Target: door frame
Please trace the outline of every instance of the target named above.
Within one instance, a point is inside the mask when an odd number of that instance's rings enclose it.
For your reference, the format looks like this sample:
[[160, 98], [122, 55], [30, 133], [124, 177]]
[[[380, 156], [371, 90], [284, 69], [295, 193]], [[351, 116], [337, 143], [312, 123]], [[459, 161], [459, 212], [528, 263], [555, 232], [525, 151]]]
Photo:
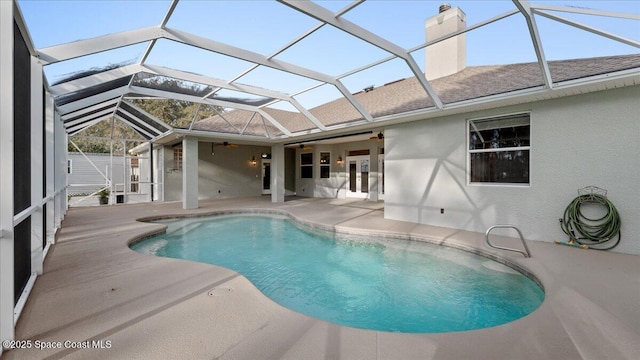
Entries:
[[[371, 185], [371, 180], [369, 176], [371, 172], [371, 155], [357, 155], [353, 156], [347, 156], [345, 161], [346, 171], [346, 198], [368, 198]], [[368, 160], [367, 185], [366, 192], [362, 192], [361, 186], [362, 184], [362, 165], [361, 160]], [[356, 191], [352, 193], [350, 185], [351, 181], [350, 163], [355, 160], [356, 170]]]
[[[271, 194], [271, 159], [262, 159], [261, 162], [261, 186], [262, 190], [261, 191], [262, 195], [267, 195]], [[269, 172], [270, 170], [269, 177], [269, 189], [265, 189], [264, 187], [265, 181], [264, 183], [265, 177], [265, 165], [269, 163]]]

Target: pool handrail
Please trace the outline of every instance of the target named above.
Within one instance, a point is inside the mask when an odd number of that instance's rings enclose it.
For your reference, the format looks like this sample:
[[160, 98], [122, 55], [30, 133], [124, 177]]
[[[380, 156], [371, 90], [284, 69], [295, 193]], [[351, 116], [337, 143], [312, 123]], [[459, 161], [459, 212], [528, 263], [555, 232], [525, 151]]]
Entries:
[[[512, 225], [501, 224], [497, 224], [492, 226], [488, 228], [485, 234], [485, 241], [488, 246], [493, 248], [510, 251], [518, 252], [522, 254], [527, 258], [530, 258], [531, 256], [529, 249], [526, 243], [520, 230], [516, 226]], [[497, 228], [510, 228], [516, 230], [524, 247], [524, 251], [519, 249], [512, 248], [495, 245], [491, 244], [489, 240], [489, 235], [492, 230]]]

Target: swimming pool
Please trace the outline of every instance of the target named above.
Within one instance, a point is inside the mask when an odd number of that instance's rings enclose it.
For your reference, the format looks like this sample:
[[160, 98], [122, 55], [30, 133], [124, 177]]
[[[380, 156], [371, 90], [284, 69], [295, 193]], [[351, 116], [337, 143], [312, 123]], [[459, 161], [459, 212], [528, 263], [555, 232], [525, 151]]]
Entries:
[[456, 249], [420, 242], [395, 239], [340, 235], [306, 227], [280, 216], [233, 215], [204, 218], [177, 219], [161, 221], [168, 226], [167, 232], [133, 244], [131, 248], [138, 252], [160, 256], [192, 260], [227, 267], [244, 275], [264, 294], [281, 305], [311, 316], [342, 325], [374, 330], [415, 333], [429, 333], [471, 330], [500, 325], [520, 318], [535, 310], [545, 297], [542, 289], [532, 280], [511, 268], [486, 258]]

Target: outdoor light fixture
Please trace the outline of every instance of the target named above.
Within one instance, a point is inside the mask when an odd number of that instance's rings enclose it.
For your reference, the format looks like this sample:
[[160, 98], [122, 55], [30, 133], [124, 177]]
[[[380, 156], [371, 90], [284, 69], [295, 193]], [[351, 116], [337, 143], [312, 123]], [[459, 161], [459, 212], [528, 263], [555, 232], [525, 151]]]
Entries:
[[268, 154], [266, 153], [262, 153], [261, 156], [261, 158], [266, 159], [268, 158]]
[[340, 156], [338, 156], [337, 160], [337, 164], [340, 166], [342, 166], [344, 162], [343, 161], [342, 157]]
[[255, 157], [254, 155], [250, 161], [250, 165], [252, 166], [256, 166], [257, 164], [257, 162]]

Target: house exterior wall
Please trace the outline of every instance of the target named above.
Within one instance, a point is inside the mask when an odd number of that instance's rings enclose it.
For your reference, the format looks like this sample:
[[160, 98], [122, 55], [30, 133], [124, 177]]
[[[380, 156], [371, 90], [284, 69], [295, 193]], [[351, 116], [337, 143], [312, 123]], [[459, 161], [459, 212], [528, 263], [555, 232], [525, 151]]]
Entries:
[[[519, 227], [526, 239], [543, 241], [568, 240], [560, 228], [559, 221], [567, 205], [578, 195], [576, 190], [588, 186], [597, 186], [608, 191], [608, 197], [616, 207], [622, 219], [622, 239], [615, 251], [640, 255], [640, 189], [640, 148], [639, 141], [640, 86], [631, 87], [448, 117], [394, 126], [385, 129], [385, 161], [386, 171], [385, 218], [481, 232], [495, 224], [513, 224]], [[530, 186], [467, 185], [467, 119], [506, 114], [529, 111], [531, 116]]]
[[[93, 192], [107, 186], [107, 181], [101, 173], [108, 177], [113, 176], [113, 182], [118, 184], [115, 189], [122, 192], [125, 173], [126, 170], [126, 176], [130, 176], [130, 169], [124, 167], [124, 157], [115, 155], [113, 157], [113, 174], [110, 170], [112, 160], [110, 154], [84, 154], [88, 157], [86, 158], [79, 153], [69, 153], [68, 158], [71, 162], [71, 172], [68, 176], [68, 185], [81, 184], [84, 186], [70, 186], [68, 190], [69, 194], [85, 194]], [[96, 166], [94, 167], [91, 162]]]
[[[377, 159], [374, 159], [380, 148], [384, 147], [382, 142], [378, 142], [373, 140], [334, 144], [326, 144], [314, 145], [311, 150], [296, 149], [296, 194], [300, 196], [328, 198], [346, 198], [348, 183], [346, 158], [348, 155], [349, 151], [362, 150], [369, 150], [371, 156], [369, 179], [371, 191], [377, 191], [378, 175], [377, 177], [378, 165]], [[312, 152], [314, 168], [313, 173], [313, 178], [301, 178], [300, 161], [300, 153]], [[320, 178], [320, 152], [330, 152], [331, 156], [330, 174], [330, 178]], [[341, 166], [336, 163], [339, 156], [344, 162]]]
[[[198, 199], [213, 199], [239, 197], [262, 196], [262, 179], [260, 163], [260, 154], [271, 152], [270, 147], [243, 145], [236, 147], [229, 148], [222, 146], [213, 146], [213, 156], [211, 143], [205, 142], [199, 142], [198, 147]], [[182, 170], [173, 169], [173, 148], [167, 145], [164, 149], [164, 201], [176, 201], [182, 199]], [[256, 158], [256, 166], [249, 164], [252, 158]]]

